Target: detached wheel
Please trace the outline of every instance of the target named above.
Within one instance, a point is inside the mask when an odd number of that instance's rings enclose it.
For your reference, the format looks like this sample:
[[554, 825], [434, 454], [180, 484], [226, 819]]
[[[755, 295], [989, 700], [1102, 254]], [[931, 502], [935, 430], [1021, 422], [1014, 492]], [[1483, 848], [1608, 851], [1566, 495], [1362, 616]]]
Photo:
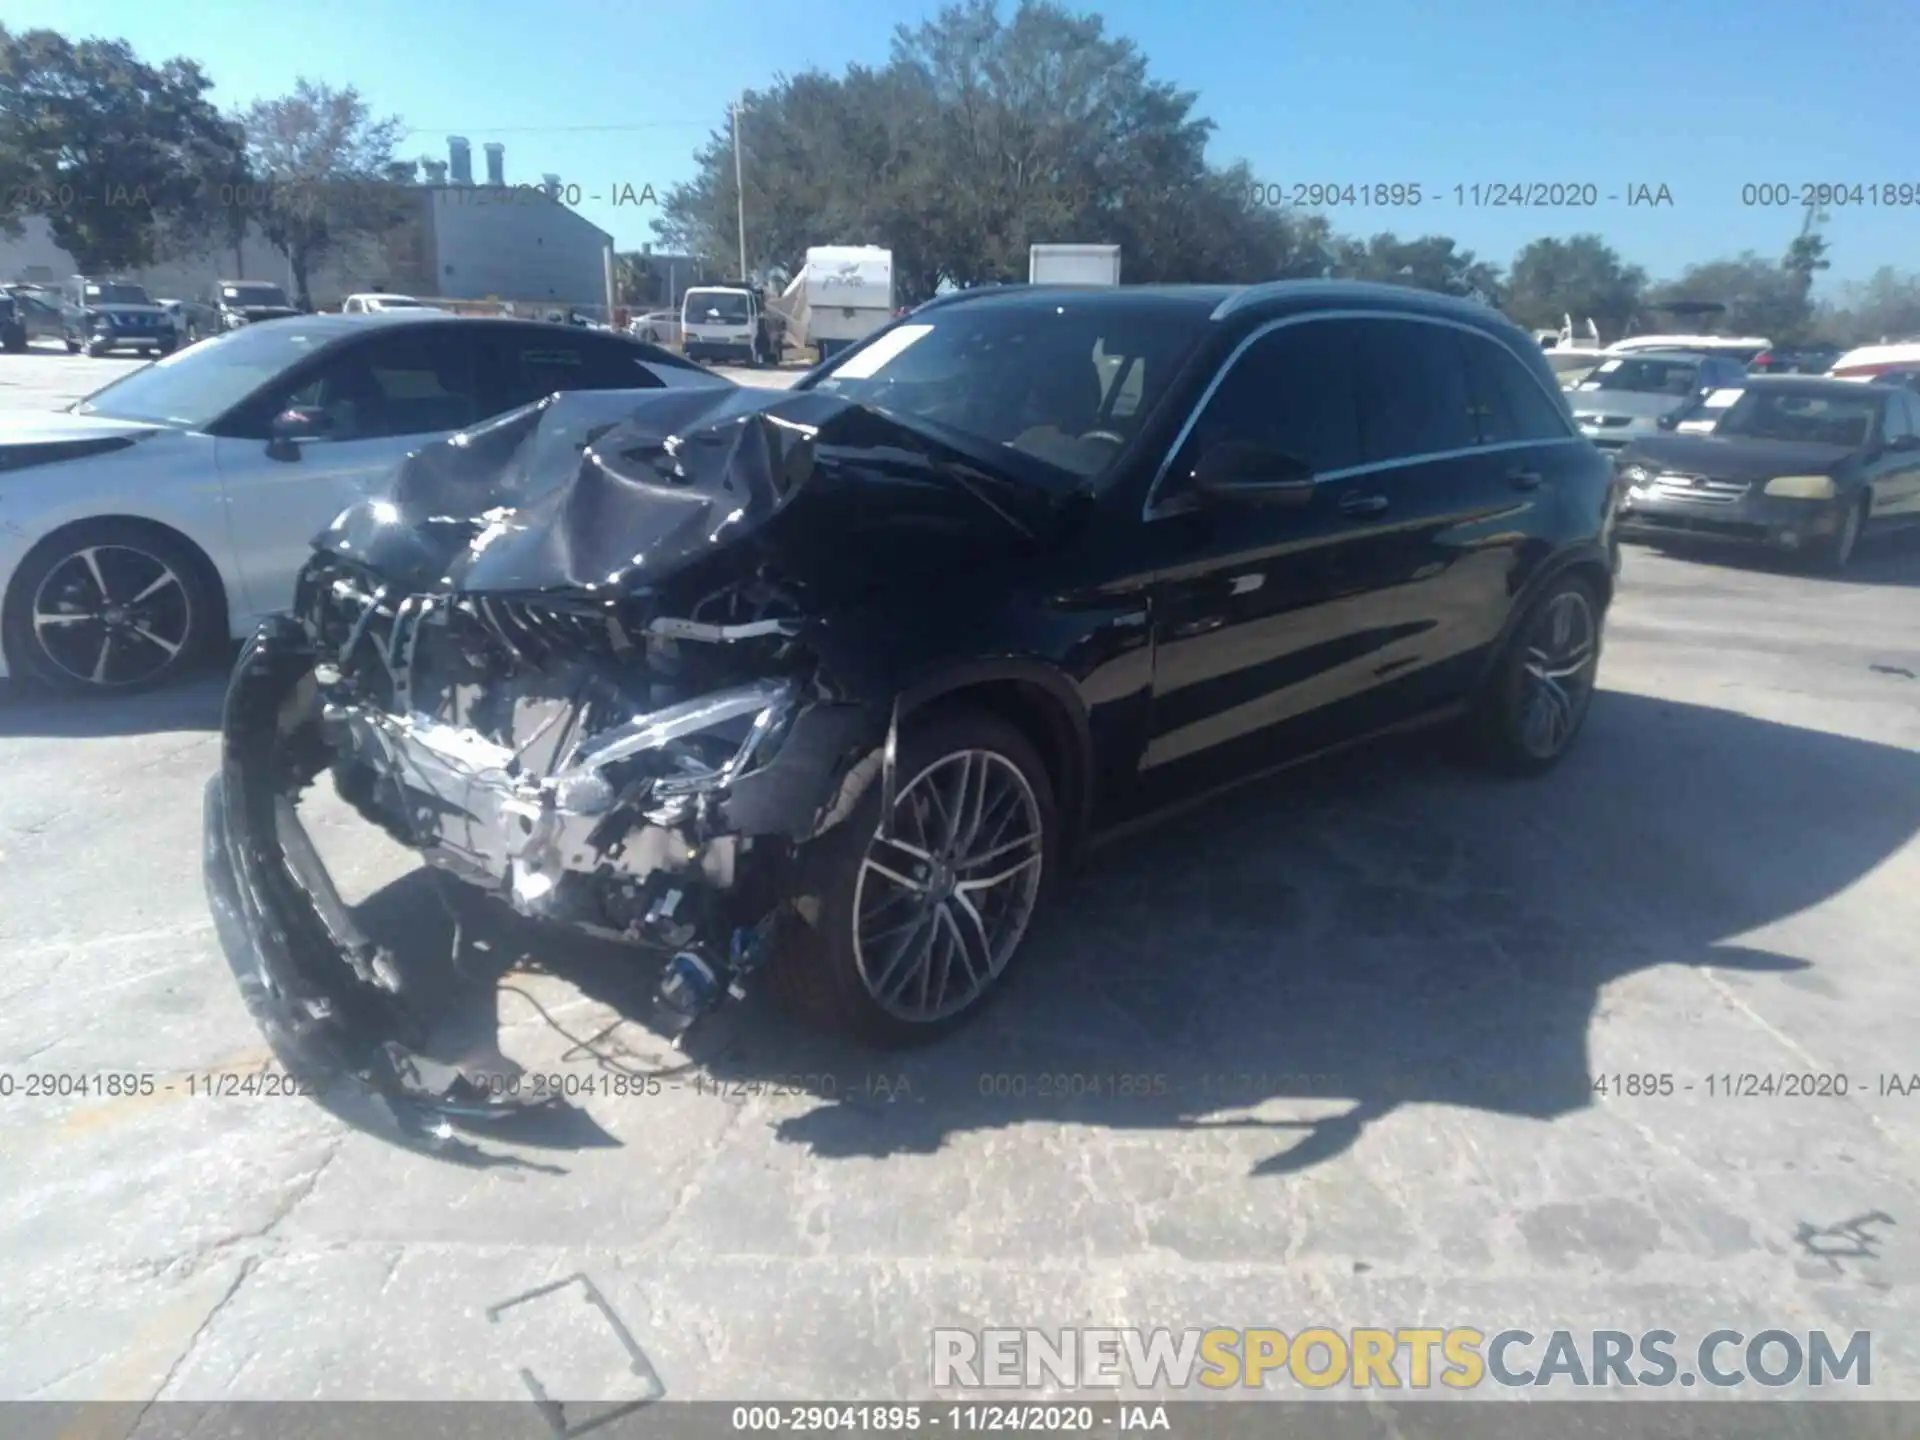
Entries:
[[135, 525], [106, 521], [82, 525], [36, 548], [21, 565], [6, 598], [3, 633], [11, 670], [49, 689], [85, 695], [129, 694], [171, 682], [203, 657], [220, 627], [221, 602], [197, 555], [180, 542]]
[[1863, 527], [1869, 498], [1864, 495], [1848, 507], [1833, 535], [1825, 540], [1813, 556], [1816, 567], [1824, 573], [1838, 573], [1847, 569], [1852, 562]]
[[1564, 576], [1531, 605], [1487, 681], [1470, 718], [1470, 737], [1481, 759], [1496, 771], [1519, 776], [1540, 775], [1558, 764], [1571, 747], [1585, 722], [1595, 689], [1602, 631], [1601, 608], [1593, 587], [1584, 579]]
[[883, 830], [877, 784], [842, 828], [845, 837], [819, 858], [826, 872], [819, 918], [776, 947], [773, 977], [782, 997], [815, 1019], [876, 1044], [896, 1046], [930, 1040], [956, 1026], [981, 1009], [1021, 947], [1056, 860], [1058, 823], [1052, 786], [1044, 765], [1020, 730], [991, 714], [959, 710], [904, 735], [898, 756], [895, 804]]

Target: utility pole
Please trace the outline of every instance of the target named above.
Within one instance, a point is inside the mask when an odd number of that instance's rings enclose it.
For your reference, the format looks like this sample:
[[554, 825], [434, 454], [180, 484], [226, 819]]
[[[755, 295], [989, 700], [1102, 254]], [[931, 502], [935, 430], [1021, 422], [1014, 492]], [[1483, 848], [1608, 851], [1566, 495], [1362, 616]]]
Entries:
[[741, 102], [737, 100], [732, 104], [733, 140], [736, 186], [737, 214], [737, 234], [740, 265], [740, 278], [744, 283], [749, 277], [745, 233], [744, 208], [744, 196], [739, 126]]

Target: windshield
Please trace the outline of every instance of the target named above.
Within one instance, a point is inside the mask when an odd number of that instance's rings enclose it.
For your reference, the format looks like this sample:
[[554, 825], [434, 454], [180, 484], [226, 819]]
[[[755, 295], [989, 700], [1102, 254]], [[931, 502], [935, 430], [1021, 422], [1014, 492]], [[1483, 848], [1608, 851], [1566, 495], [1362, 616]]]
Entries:
[[748, 296], [737, 292], [715, 291], [689, 291], [684, 299], [686, 323], [693, 324], [707, 323], [744, 324], [751, 318]]
[[1207, 310], [1101, 300], [954, 308], [919, 323], [897, 324], [813, 382], [813, 387], [909, 420], [917, 419], [1031, 456], [1086, 480], [1108, 471], [1208, 328]]
[[110, 283], [87, 283], [84, 288], [85, 298], [88, 302], [114, 304], [151, 304], [150, 299], [143, 287], [132, 284], [114, 282]]
[[288, 307], [289, 303], [285, 293], [280, 287], [268, 284], [252, 285], [232, 285], [222, 287], [221, 293], [223, 301], [230, 304], [262, 306]]
[[1636, 357], [1605, 361], [1579, 385], [1582, 391], [1603, 390], [1642, 394], [1663, 394], [1684, 398], [1692, 394], [1698, 382], [1700, 360], [1693, 358]]
[[75, 407], [77, 414], [150, 422], [199, 430], [206, 428], [261, 386], [324, 346], [326, 334], [291, 320], [269, 326], [241, 328], [215, 340], [204, 342], [134, 371], [93, 394]]
[[1864, 395], [1859, 398], [1796, 390], [1748, 388], [1729, 403], [1730, 391], [1717, 391], [1688, 414], [1693, 423], [1683, 422], [1680, 428], [1694, 434], [1707, 429], [1717, 437], [1736, 437], [1777, 441], [1815, 443], [1855, 448], [1866, 444], [1872, 435], [1882, 401], [1878, 396]]

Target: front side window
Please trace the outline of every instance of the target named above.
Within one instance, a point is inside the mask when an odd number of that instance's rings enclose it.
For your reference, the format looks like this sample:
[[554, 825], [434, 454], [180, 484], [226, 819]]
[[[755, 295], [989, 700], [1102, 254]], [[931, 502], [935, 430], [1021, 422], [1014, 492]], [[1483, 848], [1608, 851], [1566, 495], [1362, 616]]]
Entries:
[[507, 337], [487, 346], [500, 368], [497, 383], [499, 393], [489, 399], [489, 411], [496, 413], [528, 404], [560, 391], [658, 388], [659, 382], [642, 364], [642, 352], [623, 353], [627, 347], [607, 346], [563, 334]]
[[1363, 461], [1352, 327], [1326, 320], [1282, 326], [1258, 338], [1229, 366], [1194, 427], [1188, 463], [1180, 467], [1184, 474], [1212, 447], [1225, 443], [1256, 445], [1295, 458], [1317, 474], [1347, 469]]
[[451, 334], [414, 331], [352, 346], [263, 408], [263, 412], [317, 408], [327, 416], [329, 438], [344, 441], [431, 434], [462, 429], [481, 418], [472, 348]]
[[1468, 387], [1462, 348], [1466, 338], [1449, 326], [1413, 320], [1369, 319], [1354, 325], [1359, 351], [1363, 445], [1368, 463], [1408, 459], [1471, 448], [1480, 442], [1475, 400]]

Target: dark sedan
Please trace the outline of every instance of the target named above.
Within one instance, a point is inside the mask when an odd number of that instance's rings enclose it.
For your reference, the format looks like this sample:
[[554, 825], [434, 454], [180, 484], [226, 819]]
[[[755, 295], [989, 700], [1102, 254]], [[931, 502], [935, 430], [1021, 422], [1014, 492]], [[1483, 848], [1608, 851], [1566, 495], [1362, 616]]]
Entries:
[[435, 1017], [382, 987], [379, 953], [350, 925], [285, 799], [325, 770], [365, 819], [526, 915], [668, 952], [662, 1013], [685, 1024], [741, 989], [764, 959], [776, 987], [805, 1012], [881, 1041], [926, 1037], [972, 1013], [1016, 957], [1041, 894], [1096, 835], [1298, 760], [1413, 722], [1457, 721], [1497, 769], [1538, 775], [1567, 754], [1592, 703], [1608, 599], [1611, 466], [1579, 433], [1537, 344], [1488, 308], [1396, 287], [1294, 282], [1250, 287], [990, 288], [932, 301], [782, 391], [737, 389], [556, 397], [414, 454], [384, 497], [348, 510], [318, 542], [291, 609], [255, 632], [228, 691], [222, 771], [208, 792], [207, 881], [224, 948], [267, 1036], [298, 1069], [351, 1073], [395, 1098], [461, 1104], [478, 1083], [406, 1053]]
[[1693, 536], [1761, 545], [1805, 555], [1832, 571], [1846, 567], [1861, 536], [1920, 521], [1920, 404], [1906, 390], [1854, 382], [1789, 376], [1760, 376], [1708, 396], [1667, 424], [1673, 433], [1638, 441], [1621, 455], [1619, 477], [1625, 487], [1616, 524], [1621, 536]]

